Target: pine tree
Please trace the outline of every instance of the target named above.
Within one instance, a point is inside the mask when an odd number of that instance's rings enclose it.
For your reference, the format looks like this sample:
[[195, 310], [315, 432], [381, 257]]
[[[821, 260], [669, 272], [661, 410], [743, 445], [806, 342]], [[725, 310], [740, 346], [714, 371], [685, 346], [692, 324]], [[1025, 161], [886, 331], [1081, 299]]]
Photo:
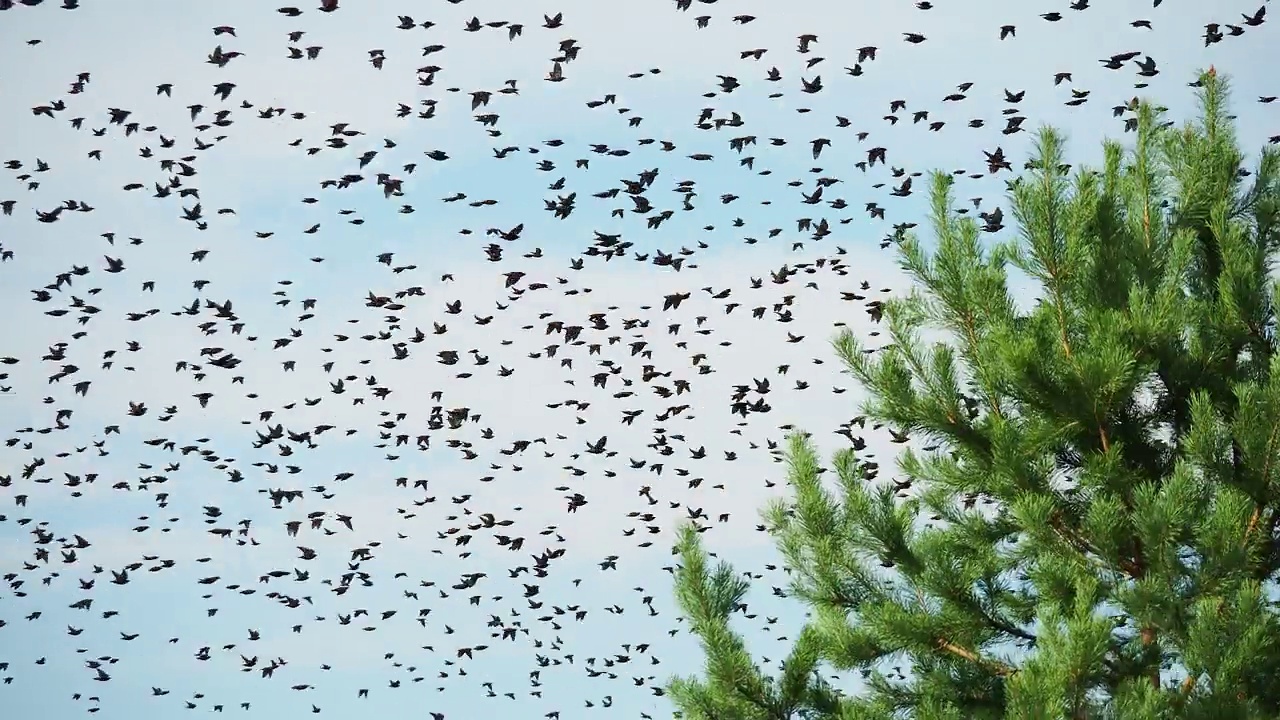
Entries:
[[[1176, 129], [1149, 102], [1134, 105], [1137, 139], [1131, 149], [1107, 140], [1102, 170], [1070, 171], [1059, 132], [1043, 129], [1027, 171], [1008, 186], [1021, 237], [1004, 243], [984, 243], [976, 221], [954, 214], [950, 174], [934, 173], [931, 198], [936, 250], [926, 253], [912, 233], [899, 236], [900, 261], [916, 290], [882, 304], [890, 343], [870, 354], [847, 330], [832, 343], [844, 366], [866, 388], [865, 419], [934, 444], [936, 451], [903, 451], [896, 482], [873, 481], [875, 467], [848, 448], [833, 454], [834, 482], [827, 482], [807, 434], [792, 435], [787, 457], [792, 498], [773, 502], [763, 513], [792, 577], [790, 593], [808, 605], [807, 622], [775, 678], [757, 666], [730, 620], [750, 585], [725, 562], [713, 569], [695, 526], [684, 527], [678, 539], [677, 600], [707, 657], [703, 678], [673, 678], [667, 692], [688, 720], [1087, 718], [1280, 718], [1280, 625], [1275, 588], [1280, 564], [1280, 381], [1274, 317], [1278, 287], [1269, 275], [1280, 238], [1280, 153], [1265, 149], [1254, 172], [1245, 171], [1227, 110], [1228, 82], [1211, 68], [1199, 77], [1199, 120]], [[1010, 266], [1039, 283], [1039, 298], [1021, 309], [1008, 291]], [[843, 693], [831, 673], [851, 682], [859, 672], [863, 688]]]

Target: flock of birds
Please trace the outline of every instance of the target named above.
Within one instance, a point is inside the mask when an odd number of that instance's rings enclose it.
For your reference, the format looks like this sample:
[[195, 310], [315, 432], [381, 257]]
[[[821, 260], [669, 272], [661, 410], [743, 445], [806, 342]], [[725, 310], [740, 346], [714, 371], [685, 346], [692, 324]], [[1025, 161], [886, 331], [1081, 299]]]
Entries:
[[[221, 74], [212, 88], [172, 81], [134, 89], [176, 104], [183, 121], [160, 120], [94, 90], [99, 69], [86, 66], [45, 102], [19, 111], [91, 143], [80, 172], [140, 158], [128, 181], [87, 198], [50, 196], [56, 148], [9, 146], [0, 191], [0, 288], [29, 289], [28, 302], [7, 304], [0, 353], [1, 480], [0, 703], [56, 688], [86, 712], [113, 715], [108, 687], [122, 683], [161, 706], [210, 711], [254, 710], [258, 691], [225, 679], [205, 690], [200, 679], [229, 667], [298, 692], [297, 712], [323, 713], [322, 686], [363, 702], [416, 685], [515, 702], [551, 719], [621, 708], [647, 718], [668, 712], [663, 687], [677, 661], [658, 652], [684, 630], [671, 607], [669, 573], [632, 588], [627, 564], [670, 571], [671, 524], [692, 520], [714, 540], [736, 526], [749, 547], [764, 543], [753, 500], [784, 489], [778, 441], [794, 424], [877, 457], [913, 439], [855, 416], [833, 428], [811, 426], [804, 413], [823, 404], [856, 413], [827, 344], [832, 324], [806, 333], [805, 313], [838, 316], [872, 336], [891, 283], [869, 272], [866, 245], [892, 263], [894, 239], [917, 226], [922, 173], [881, 140], [887, 126], [954, 135], [990, 126], [1012, 147], [1041, 121], [1021, 110], [1028, 93], [1061, 92], [1068, 109], [1096, 100], [1065, 67], [1032, 90], [967, 79], [940, 99], [898, 97], [881, 110], [858, 102], [858, 84], [887, 56], [908, 55], [930, 38], [912, 31], [858, 47], [829, 43], [821, 26], [775, 47], [741, 48], [688, 109], [696, 143], [646, 123], [624, 88], [589, 99], [587, 111], [613, 110], [630, 144], [568, 136], [529, 145], [510, 141], [532, 83], [573, 84], [578, 67], [609, 51], [574, 36], [568, 11], [484, 20], [485, 2], [450, 0], [399, 16], [322, 0], [318, 8], [258, 9], [290, 25], [273, 50], [294, 61], [317, 61], [336, 22], [379, 23], [421, 50], [404, 71], [407, 99], [386, 110], [406, 129], [397, 137], [243, 92], [256, 62], [243, 43], [267, 35], [264, 18], [226, 18], [195, 51]], [[286, 143], [293, 166], [321, 157], [338, 171], [298, 188], [302, 207], [264, 220], [215, 200], [227, 190], [202, 183], [203, 166], [265, 123], [279, 129], [326, 127]], [[545, 190], [540, 197], [496, 197], [446, 189], [460, 158], [431, 124], [458, 106], [480, 126], [488, 163], [531, 165]], [[457, 33], [492, 33], [549, 48], [538, 75], [483, 88], [446, 87]], [[999, 145], [968, 153], [977, 165], [954, 169], [960, 214], [972, 214], [986, 234], [1007, 230], [1001, 184], [1021, 170], [1021, 157]], [[355, 249], [323, 239], [396, 214], [419, 236], [448, 233], [437, 218], [466, 205], [473, 220], [446, 244], [450, 259], [488, 271], [466, 288], [428, 240], [383, 247], [371, 231]], [[822, 137], [776, 137], [738, 102], [752, 92], [802, 117], [828, 95], [848, 95], [850, 111], [827, 118]], [[1134, 130], [1134, 94], [1164, 72], [1157, 58], [1128, 46], [1081, 60], [1133, 78], [1113, 104], [1114, 135]], [[769, 21], [715, 0], [676, 0], [652, 11], [711, 33]], [[1190, 43], [1208, 48], [1265, 30], [1267, 7], [1226, 9]], [[766, 603], [786, 596], [783, 570], [769, 563], [753, 568], [774, 593], [739, 609], [746, 620], [786, 641]], [[248, 267], [206, 239], [222, 231], [303, 264]], [[156, 208], [176, 221], [158, 233], [94, 219], [110, 207]], [[168, 645], [189, 659], [182, 689], [150, 684], [145, 678]], [[740, 276], [720, 272], [746, 244], [784, 261]], [[769, 199], [736, 217], [734, 178], [750, 176]], [[976, 93], [992, 94], [1001, 107], [992, 117], [956, 118]], [[1160, 1], [1117, 33], [1155, 31], [1168, 9]], [[401, 57], [375, 47], [363, 60], [369, 73], [395, 72]], [[178, 535], [191, 526], [213, 551], [182, 559]], [[1078, 0], [1033, 21], [1067, 24], [1093, 8]], [[91, 238], [95, 251], [75, 257], [56, 247], [61, 233]], [[570, 677], [586, 697], [572, 699], [543, 690], [553, 677]], [[54, 2], [0, 0], [0, 9], [44, 15]], [[271, 643], [317, 633], [326, 639], [289, 655]], [[1024, 26], [991, 21], [991, 40], [1015, 44]], [[227, 615], [262, 618], [230, 635], [210, 630]], [[652, 68], [628, 76], [660, 83], [688, 69]], [[588, 217], [582, 238], [555, 238], [556, 226]], [[3, 33], [0, 42], [25, 42], [35, 64], [48, 43]], [[246, 287], [236, 272], [273, 274], [274, 287]], [[301, 279], [309, 267], [331, 268], [332, 285]], [[624, 640], [596, 652], [576, 648], [611, 633]], [[59, 634], [71, 637], [70, 659], [49, 656]], [[676, 160], [708, 180], [684, 179], [666, 170]], [[642, 169], [619, 179], [609, 163], [627, 159]], [[622, 276], [653, 294], [638, 300], [623, 292]], [[140, 507], [141, 516], [104, 516], [101, 507]], [[69, 660], [75, 673], [47, 679], [48, 667]], [[357, 295], [344, 292], [355, 277], [376, 279]], [[346, 663], [372, 644], [398, 648]], [[589, 531], [574, 530], [581, 516], [604, 514]], [[148, 262], [156, 254], [181, 255], [185, 265]], [[778, 405], [802, 411], [794, 422], [779, 421]], [[938, 12], [941, 1], [911, 3], [917, 13]], [[28, 233], [9, 231], [26, 217], [39, 223]], [[427, 17], [469, 15], [456, 25]], [[27, 338], [57, 338], [35, 349]]]

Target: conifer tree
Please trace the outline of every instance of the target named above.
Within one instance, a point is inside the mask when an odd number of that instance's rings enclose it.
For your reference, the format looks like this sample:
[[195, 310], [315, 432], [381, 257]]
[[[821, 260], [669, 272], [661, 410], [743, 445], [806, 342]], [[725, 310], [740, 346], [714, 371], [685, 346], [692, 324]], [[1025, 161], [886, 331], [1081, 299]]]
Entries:
[[[934, 173], [931, 198], [936, 250], [928, 252], [907, 232], [899, 238], [900, 264], [916, 282], [910, 295], [883, 302], [889, 344], [871, 354], [847, 331], [832, 342], [838, 355], [867, 391], [864, 418], [937, 447], [932, 451], [904, 450], [891, 483], [848, 448], [835, 453], [827, 479], [806, 433], [788, 439], [790, 499], [774, 501], [763, 513], [793, 581], [789, 594], [807, 604], [807, 621], [776, 677], [759, 668], [731, 621], [749, 586], [726, 562], [713, 569], [695, 526], [681, 529], [676, 593], [682, 613], [707, 655], [702, 677], [672, 679], [667, 692], [686, 720], [1097, 718], [1280, 718], [1280, 621], [1275, 592], [1280, 561], [1280, 393], [1272, 267], [1280, 237], [1280, 153], [1265, 149], [1252, 173], [1245, 170], [1227, 108], [1228, 82], [1211, 68], [1199, 79], [1200, 118], [1179, 128], [1162, 121], [1163, 108], [1137, 104], [1135, 144], [1104, 142], [1102, 169], [1072, 171], [1064, 162], [1062, 135], [1042, 129], [1028, 170], [1008, 186], [1020, 237], [1003, 243], [984, 243], [977, 222], [954, 213], [950, 174]], [[1008, 291], [1010, 266], [1039, 282], [1039, 298], [1021, 309]]]

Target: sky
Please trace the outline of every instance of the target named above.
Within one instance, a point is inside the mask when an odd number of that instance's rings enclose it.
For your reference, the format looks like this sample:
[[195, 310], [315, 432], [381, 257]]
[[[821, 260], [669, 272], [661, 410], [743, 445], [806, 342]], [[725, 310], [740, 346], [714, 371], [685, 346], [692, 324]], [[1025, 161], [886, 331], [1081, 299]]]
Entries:
[[[1257, 3], [1106, 2], [1075, 12], [1064, 2], [858, 3], [823, 0], [670, 3], [385, 2], [289, 17], [251, 0], [198, 4], [82, 0], [74, 11], [50, 1], [0, 12], [0, 66], [24, 69], [0, 79], [6, 161], [0, 201], [14, 201], [12, 216], [0, 216], [0, 356], [18, 360], [0, 368], [0, 516], [0, 679], [0, 703], [16, 717], [170, 717], [187, 706], [248, 716], [474, 717], [478, 711], [570, 718], [669, 716], [672, 707], [651, 689], [701, 667], [700, 647], [678, 621], [671, 588], [671, 528], [701, 508], [709, 549], [760, 577], [736, 625], [766, 666], [784, 656], [804, 611], [769, 591], [786, 583], [755, 511], [785, 489], [784, 470], [770, 450], [790, 425], [811, 431], [824, 456], [842, 445], [835, 430], [857, 414], [861, 391], [841, 370], [828, 342], [842, 324], [874, 347], [876, 328], [861, 303], [910, 287], [881, 241], [897, 223], [916, 222], [927, 246], [925, 176], [908, 197], [889, 196], [903, 172], [958, 171], [957, 207], [1006, 210], [1003, 175], [987, 176], [983, 152], [1001, 147], [1016, 169], [1027, 157], [1033, 132], [1001, 135], [1005, 91], [1026, 94], [1017, 107], [1029, 131], [1047, 123], [1067, 133], [1071, 161], [1097, 164], [1102, 138], [1124, 136], [1111, 108], [1138, 94], [1159, 100], [1178, 121], [1193, 114], [1195, 72], [1212, 64], [1232, 78], [1239, 136], [1250, 151], [1280, 133], [1277, 111], [1272, 21], [1205, 48], [1204, 23], [1238, 23]], [[624, 196], [593, 197], [658, 169], [646, 198], [672, 216], [655, 230]], [[731, 415], [733, 388], [768, 378], [770, 412]], [[1133, 50], [1156, 59], [1160, 72], [1139, 89], [1136, 65], [1108, 71], [1097, 60]], [[154, 198], [166, 157], [193, 169], [167, 198]], [[883, 432], [866, 432], [867, 447], [890, 476], [896, 447]], [[295, 434], [334, 425], [312, 442], [254, 442], [276, 424]], [[479, 417], [455, 429], [429, 427], [433, 406]], [[587, 254], [598, 233], [632, 244], [622, 258]], [[544, 80], [567, 38], [580, 48], [558, 83]], [[828, 219], [832, 233], [818, 241], [796, 228], [798, 218]], [[268, 679], [241, 669], [253, 657], [287, 661]], [[44, 223], [37, 216], [71, 199], [93, 207]], [[544, 202], [576, 191], [574, 212], [557, 220]], [[818, 204], [803, 204], [818, 177], [838, 178]], [[302, 489], [302, 498], [273, 509], [267, 490]], [[77, 266], [88, 269], [37, 302], [37, 292]], [[887, 147], [887, 166], [857, 167], [871, 147]], [[366, 303], [416, 287], [396, 311]], [[344, 149], [326, 144], [338, 122], [355, 132]], [[402, 180], [400, 197], [384, 197], [377, 172]], [[743, 126], [696, 127], [702, 109]], [[530, 572], [544, 551], [563, 551], [538, 579]], [[128, 110], [137, 132], [109, 123], [110, 109]], [[680, 271], [651, 263], [660, 251], [685, 258]], [[208, 531], [244, 522], [249, 532], [223, 540]], [[206, 61], [215, 48], [242, 53], [221, 67]], [[219, 319], [206, 303], [232, 302], [236, 320]], [[316, 59], [290, 59], [288, 47], [322, 47]], [[549, 323], [584, 327], [576, 346]], [[78, 535], [90, 543], [68, 563], [62, 552]], [[207, 364], [228, 351], [242, 361], [234, 370]], [[352, 172], [366, 177], [347, 188], [321, 185]], [[127, 585], [111, 584], [112, 572], [135, 563]], [[785, 265], [801, 271], [781, 285], [769, 275]], [[465, 573], [486, 573], [473, 588], [453, 589]], [[489, 106], [472, 110], [472, 92], [490, 91]], [[368, 573], [337, 596], [342, 574]], [[182, 217], [199, 201], [205, 228]], [[228, 102], [212, 94], [220, 82], [235, 83]], [[1087, 103], [1066, 107], [1074, 89], [1089, 91]], [[693, 181], [692, 211], [676, 188]], [[862, 46], [879, 48], [851, 74]], [[686, 293], [678, 308], [664, 309], [664, 297]], [[586, 452], [604, 435], [609, 456]], [[31, 111], [61, 101], [52, 118]], [[731, 138], [758, 138], [738, 153]], [[589, 504], [568, 513], [573, 492]], [[831, 140], [815, 159], [810, 142]], [[796, 38], [818, 36], [802, 54]], [[515, 552], [498, 538], [524, 538]], [[801, 92], [818, 75], [822, 92]]]

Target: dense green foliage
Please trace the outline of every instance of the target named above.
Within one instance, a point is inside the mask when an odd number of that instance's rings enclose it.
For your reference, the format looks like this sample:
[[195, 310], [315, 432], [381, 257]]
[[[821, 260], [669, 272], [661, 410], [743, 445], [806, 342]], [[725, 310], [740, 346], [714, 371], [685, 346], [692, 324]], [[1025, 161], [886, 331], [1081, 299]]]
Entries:
[[[808, 621], [776, 678], [757, 666], [731, 622], [749, 586], [727, 563], [712, 569], [695, 527], [685, 527], [678, 542], [677, 600], [707, 654], [703, 677], [672, 679], [668, 694], [688, 720], [786, 720], [792, 718], [1280, 718], [1280, 618], [1275, 597], [1280, 558], [1280, 388], [1272, 265], [1280, 238], [1280, 153], [1265, 150], [1253, 172], [1245, 171], [1226, 105], [1228, 84], [1211, 69], [1200, 77], [1200, 118], [1180, 128], [1161, 121], [1161, 108], [1135, 105], [1136, 141], [1131, 149], [1106, 141], [1102, 170], [1072, 170], [1064, 162], [1062, 137], [1050, 128], [1039, 132], [1035, 159], [1009, 189], [1018, 238], [988, 247], [976, 222], [954, 213], [950, 175], [935, 173], [931, 192], [936, 251], [926, 252], [912, 234], [899, 238], [900, 261], [917, 288], [882, 307], [890, 344], [871, 353], [847, 331], [833, 343], [844, 364], [866, 389], [865, 418], [933, 446], [903, 451], [895, 481], [879, 480], [851, 448], [834, 454], [834, 482], [825, 482], [813, 446], [803, 433], [789, 439], [790, 500], [774, 502], [764, 513], [792, 578], [789, 594], [808, 605]], [[1008, 291], [1010, 265], [1038, 282], [1039, 297], [1022, 310]]]

